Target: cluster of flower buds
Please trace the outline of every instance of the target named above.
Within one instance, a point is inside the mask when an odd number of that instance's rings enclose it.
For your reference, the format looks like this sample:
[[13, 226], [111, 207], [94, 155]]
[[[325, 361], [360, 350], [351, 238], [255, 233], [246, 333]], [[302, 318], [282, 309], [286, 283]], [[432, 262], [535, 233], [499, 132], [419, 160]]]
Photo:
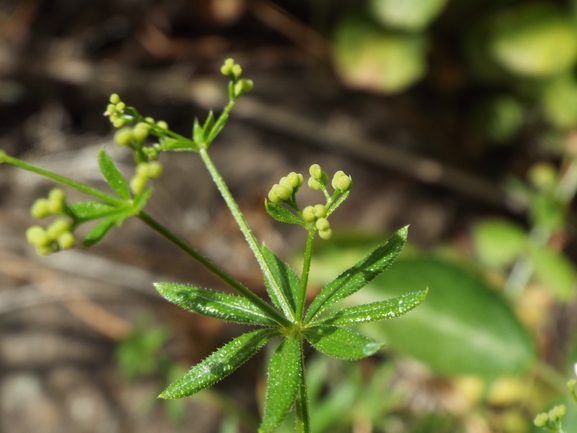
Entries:
[[109, 99], [109, 103], [105, 112], [105, 116], [109, 116], [110, 120], [114, 127], [119, 128], [125, 125], [129, 121], [131, 120], [131, 116], [127, 116], [125, 113], [126, 103], [122, 102], [118, 94], [112, 94]]
[[559, 431], [562, 421], [566, 414], [567, 410], [565, 405], [560, 405], [552, 408], [549, 412], [541, 413], [536, 416], [534, 420], [534, 424], [538, 427], [547, 429], [553, 431]]
[[293, 196], [299, 189], [303, 185], [304, 179], [303, 175], [299, 173], [291, 172], [286, 176], [281, 178], [278, 184], [273, 185], [273, 186], [269, 192], [268, 197], [271, 202], [277, 204], [290, 200]]
[[322, 171], [321, 167], [317, 164], [310, 165], [309, 172], [311, 177], [308, 180], [308, 185], [310, 189], [315, 190], [320, 190], [325, 188], [328, 182], [328, 175]]
[[[45, 229], [37, 225], [31, 227], [27, 230], [26, 235], [28, 242], [35, 247], [39, 255], [47, 255], [60, 250], [70, 249], [75, 245], [76, 239], [72, 231], [72, 225], [66, 218], [59, 218], [55, 220]], [[41, 219], [53, 215], [61, 215], [65, 214], [66, 199], [64, 192], [57, 188], [50, 191], [48, 198], [41, 198], [36, 200], [32, 206], [30, 211], [32, 216], [37, 219]]]
[[152, 161], [145, 163], [140, 163], [137, 165], [135, 174], [130, 181], [130, 189], [134, 194], [138, 194], [143, 191], [149, 178], [153, 178], [154, 179], [159, 177], [162, 173], [162, 167], [160, 163], [156, 161]]
[[350, 176], [346, 175], [343, 171], [339, 170], [334, 175], [331, 184], [335, 191], [345, 192], [349, 190], [352, 184], [352, 180]]
[[316, 228], [319, 232], [319, 236], [326, 241], [332, 237], [332, 229], [330, 228], [330, 224], [327, 218], [327, 212], [326, 205], [318, 204], [314, 206], [308, 206], [303, 209], [302, 214], [304, 220], [308, 222], [314, 222]]
[[252, 80], [241, 78], [240, 77], [242, 73], [242, 69], [239, 64], [235, 64], [233, 58], [228, 58], [230, 59], [226, 59], [221, 69], [221, 73], [226, 76], [234, 83], [232, 89], [232, 95], [235, 99], [242, 95], [242, 94], [250, 92], [253, 88], [254, 84]]

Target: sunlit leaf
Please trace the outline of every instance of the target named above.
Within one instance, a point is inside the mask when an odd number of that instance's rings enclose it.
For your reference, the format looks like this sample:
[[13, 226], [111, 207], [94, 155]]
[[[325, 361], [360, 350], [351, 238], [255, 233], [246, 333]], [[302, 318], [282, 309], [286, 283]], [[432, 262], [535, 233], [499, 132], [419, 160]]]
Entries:
[[305, 225], [302, 219], [297, 216], [284, 207], [265, 200], [265, 208], [267, 212], [271, 217], [280, 222], [291, 224]]
[[[263, 255], [275, 279], [280, 287], [294, 312], [300, 284], [300, 279], [292, 269], [264, 245], [262, 248]], [[268, 292], [274, 304], [280, 309], [282, 310], [281, 303], [277, 298], [274, 291], [270, 287], [269, 282], [265, 280]]]
[[[344, 272], [334, 280], [326, 285], [311, 304], [307, 312], [305, 322], [308, 322], [330, 305], [353, 294], [390, 266], [395, 260], [405, 244], [408, 234], [408, 228], [404, 227], [395, 233], [392, 237], [355, 265]], [[421, 288], [426, 287], [425, 283]]]
[[361, 359], [372, 355], [384, 346], [384, 344], [376, 341], [350, 330], [333, 326], [317, 326], [305, 329], [304, 334], [306, 338], [314, 348], [325, 354], [339, 359], [350, 360]]
[[99, 153], [99, 166], [104, 178], [108, 184], [116, 193], [121, 198], [126, 199], [130, 199], [130, 193], [128, 185], [124, 177], [108, 154], [102, 148]]
[[268, 317], [266, 314], [246, 298], [208, 290], [189, 285], [174, 283], [154, 283], [155, 287], [163, 297], [173, 303], [182, 307], [189, 311], [218, 319], [232, 322], [266, 326], [275, 326], [276, 322]]
[[295, 400], [297, 393], [301, 370], [301, 340], [297, 337], [288, 337], [282, 342], [273, 355], [269, 364], [267, 382], [267, 389], [264, 414], [262, 424], [259, 429], [259, 433], [269, 433], [275, 430], [286, 417], [290, 410]]
[[77, 221], [87, 221], [118, 213], [118, 208], [101, 202], [91, 201], [86, 201], [84, 202], [80, 202], [67, 205], [67, 209], [74, 217]]
[[404, 315], [425, 300], [428, 290], [411, 293], [382, 301], [346, 308], [328, 315], [312, 323], [316, 323], [326, 325], [345, 326], [385, 320], [395, 318]]
[[278, 334], [278, 331], [267, 329], [261, 329], [241, 335], [216, 351], [201, 362], [193, 367], [182, 377], [174, 382], [160, 394], [159, 398], [172, 399], [185, 397], [193, 394], [219, 381], [230, 374], [255, 354], [261, 347]]

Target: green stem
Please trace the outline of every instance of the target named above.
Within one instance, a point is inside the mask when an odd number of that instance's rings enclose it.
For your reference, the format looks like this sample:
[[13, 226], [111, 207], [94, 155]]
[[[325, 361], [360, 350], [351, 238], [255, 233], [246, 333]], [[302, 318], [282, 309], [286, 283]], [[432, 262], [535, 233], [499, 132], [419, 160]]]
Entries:
[[280, 307], [287, 318], [296, 323], [295, 317], [289, 302], [273, 275], [271, 270], [266, 261], [256, 239], [222, 177], [210, 157], [205, 147], [200, 147], [199, 153], [220, 192], [252, 251], [261, 269], [266, 280], [281, 304]]
[[180, 249], [190, 257], [199, 263], [227, 284], [239, 294], [247, 298], [281, 325], [286, 326], [290, 324], [279, 312], [250, 290], [191, 246], [144, 211], [142, 211], [136, 216], [146, 224]]
[[113, 196], [68, 178], [40, 168], [36, 166], [27, 163], [19, 159], [7, 155], [2, 151], [0, 151], [0, 163], [5, 162], [9, 164], [37, 174], [50, 179], [94, 197], [114, 206], [118, 206], [127, 203], [123, 200]]
[[306, 299], [306, 295], [309, 275], [311, 265], [313, 242], [316, 231], [314, 227], [313, 227], [308, 230], [308, 236], [304, 256], [303, 268], [302, 268], [300, 288], [299, 292], [299, 296], [297, 300], [297, 306], [296, 316], [299, 321], [302, 321]]
[[301, 341], [301, 365], [300, 378], [295, 407], [296, 429], [297, 433], [310, 433], [311, 431], [308, 401], [306, 382], [305, 374], [304, 355], [302, 348], [302, 339]]

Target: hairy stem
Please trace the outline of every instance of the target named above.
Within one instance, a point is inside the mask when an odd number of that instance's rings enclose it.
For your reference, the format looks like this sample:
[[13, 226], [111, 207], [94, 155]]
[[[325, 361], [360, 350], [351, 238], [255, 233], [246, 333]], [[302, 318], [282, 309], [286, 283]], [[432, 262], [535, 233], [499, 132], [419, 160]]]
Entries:
[[305, 374], [304, 355], [302, 349], [302, 339], [301, 341], [301, 365], [300, 378], [295, 406], [295, 411], [296, 429], [297, 433], [310, 433], [311, 431], [309, 409]]
[[310, 269], [311, 265], [313, 242], [316, 231], [314, 227], [313, 227], [308, 230], [308, 236], [306, 245], [305, 249], [303, 266], [301, 276], [301, 281], [300, 285], [299, 296], [297, 300], [296, 311], [296, 317], [299, 322], [303, 319], [304, 308], [306, 300], [306, 294]]
[[295, 313], [293, 312], [289, 302], [273, 275], [271, 270], [266, 261], [254, 235], [247, 223], [231, 193], [210, 157], [205, 147], [200, 147], [199, 153], [220, 192], [252, 251], [262, 271], [265, 278], [277, 296], [284, 314], [290, 320], [296, 322]]

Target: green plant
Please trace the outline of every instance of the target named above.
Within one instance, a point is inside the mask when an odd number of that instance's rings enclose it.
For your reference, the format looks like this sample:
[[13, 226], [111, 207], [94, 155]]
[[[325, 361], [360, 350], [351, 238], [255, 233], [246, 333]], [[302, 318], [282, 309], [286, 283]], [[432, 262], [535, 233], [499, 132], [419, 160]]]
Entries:
[[[31, 213], [36, 219], [54, 215], [59, 218], [45, 229], [39, 226], [31, 227], [27, 233], [28, 241], [43, 255], [70, 248], [76, 243], [74, 232], [82, 223], [101, 220], [82, 240], [82, 246], [89, 247], [100, 241], [110, 229], [132, 216], [138, 218], [227, 283], [239, 296], [176, 283], [154, 283], [157, 290], [168, 300], [190, 311], [218, 319], [261, 327], [237, 337], [208, 357], [170, 385], [159, 397], [166, 399], [186, 397], [212, 385], [231, 373], [276, 336], [283, 339], [272, 356], [268, 370], [268, 384], [263, 418], [259, 432], [270, 432], [276, 429], [294, 406], [297, 432], [310, 432], [310, 424], [306, 382], [304, 371], [303, 344], [305, 339], [318, 351], [340, 359], [353, 360], [370, 356], [382, 347], [381, 343], [350, 330], [348, 326], [394, 318], [404, 314], [421, 303], [427, 294], [427, 290], [407, 294], [382, 301], [332, 311], [328, 308], [356, 292], [392, 264], [405, 244], [408, 232], [405, 226], [367, 256], [325, 286], [306, 309], [305, 303], [314, 239], [317, 232], [322, 239], [330, 239], [332, 231], [328, 218], [348, 197], [352, 183], [351, 177], [339, 171], [332, 178], [333, 193], [328, 191], [329, 177], [316, 163], [310, 167], [309, 188], [323, 192], [323, 203], [301, 209], [295, 195], [304, 182], [302, 174], [290, 173], [273, 186], [265, 203], [266, 211], [279, 222], [301, 225], [308, 233], [301, 275], [297, 274], [271, 251], [258, 243], [224, 181], [209, 155], [208, 149], [227, 121], [229, 114], [239, 97], [252, 89], [252, 81], [241, 78], [242, 68], [231, 59], [227, 59], [220, 71], [229, 78], [228, 92], [229, 102], [217, 119], [211, 111], [203, 125], [195, 120], [191, 140], [172, 131], [165, 122], [141, 116], [135, 108], [127, 105], [114, 93], [105, 113], [118, 130], [114, 138], [117, 143], [132, 150], [136, 163], [135, 175], [128, 182], [103, 148], [98, 155], [101, 173], [115, 195], [109, 194], [42, 169], [0, 152], [0, 161], [31, 171], [92, 196], [97, 199], [68, 205], [64, 192], [58, 189], [52, 191], [47, 199], [40, 199], [32, 205]], [[168, 229], [143, 210], [152, 192], [147, 180], [160, 176], [163, 168], [158, 161], [159, 154], [166, 151], [193, 152], [200, 156], [231, 212], [261, 268], [267, 290], [274, 306], [266, 302]], [[158, 138], [154, 144], [147, 144], [146, 139], [150, 136]]]
[[[534, 424], [538, 427], [540, 427], [548, 431], [556, 433], [564, 433], [563, 426], [563, 420], [567, 412], [566, 405], [557, 405], [548, 412], [544, 412], [537, 415], [534, 420]], [[577, 402], [577, 396], [575, 392], [576, 382], [575, 380], [571, 380], [566, 384], [574, 401]]]

